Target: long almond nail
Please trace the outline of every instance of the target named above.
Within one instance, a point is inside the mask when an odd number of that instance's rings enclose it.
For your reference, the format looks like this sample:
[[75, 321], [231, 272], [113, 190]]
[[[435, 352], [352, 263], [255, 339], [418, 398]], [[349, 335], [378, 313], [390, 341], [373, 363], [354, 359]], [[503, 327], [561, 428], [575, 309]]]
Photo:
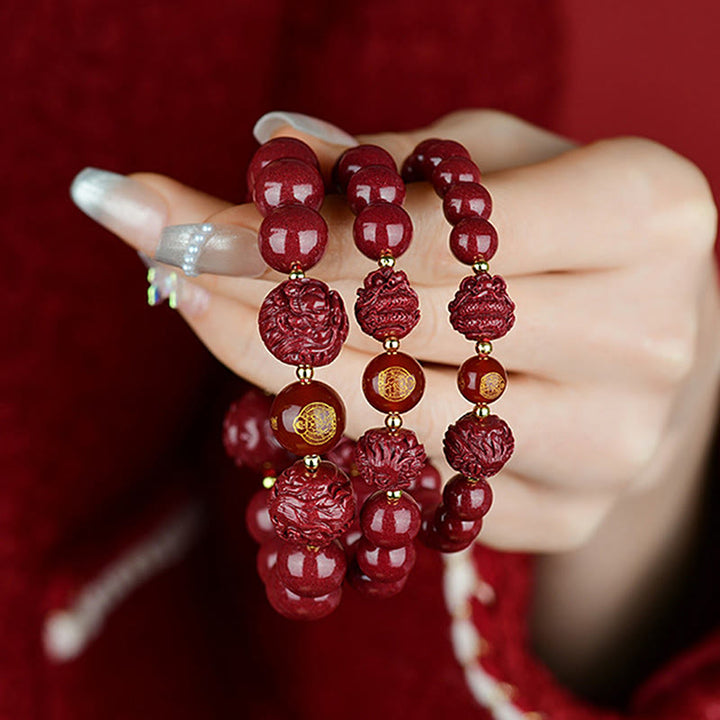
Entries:
[[312, 136], [331, 144], [347, 146], [354, 146], [359, 145], [355, 138], [336, 126], [332, 124], [314, 117], [298, 113], [283, 111], [273, 111], [262, 116], [256, 123], [253, 130], [254, 136], [261, 144], [268, 141], [282, 128], [289, 126], [301, 132]]
[[166, 222], [168, 211], [164, 198], [152, 189], [128, 177], [115, 173], [95, 168], [85, 168], [73, 180], [70, 192], [74, 203], [91, 218], [138, 249], [152, 254], [156, 248], [161, 231]]

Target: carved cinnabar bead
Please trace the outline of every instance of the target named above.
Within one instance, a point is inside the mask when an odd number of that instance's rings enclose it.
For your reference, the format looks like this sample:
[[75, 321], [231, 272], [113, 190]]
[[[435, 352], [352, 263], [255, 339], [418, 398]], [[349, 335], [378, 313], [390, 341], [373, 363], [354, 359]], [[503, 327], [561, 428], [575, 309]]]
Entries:
[[383, 428], [374, 428], [365, 432], [358, 441], [356, 447], [356, 464], [360, 478], [369, 485], [382, 490], [407, 488], [423, 468], [426, 458], [425, 449], [411, 430], [403, 428], [393, 431]]
[[318, 212], [303, 206], [288, 206], [279, 208], [268, 214], [262, 223], [258, 235], [258, 243], [262, 257], [270, 267], [280, 272], [287, 273], [297, 266], [306, 271], [321, 259], [327, 246], [328, 230], [325, 222]]
[[321, 462], [317, 470], [311, 473], [300, 459], [280, 475], [270, 491], [269, 514], [278, 535], [285, 540], [299, 544], [323, 547], [342, 535], [348, 530], [354, 519], [355, 504], [350, 480], [333, 464], [326, 461]]
[[365, 397], [372, 406], [382, 412], [390, 412], [401, 413], [409, 411], [419, 402], [423, 394], [425, 386], [425, 378], [422, 368], [416, 360], [405, 353], [396, 352], [378, 355], [369, 362], [363, 374], [362, 386]]
[[373, 203], [388, 203], [401, 205], [404, 201], [406, 192], [404, 183], [396, 171], [385, 166], [379, 165], [365, 167], [355, 173], [347, 183], [347, 197], [348, 203], [353, 213], [359, 214], [362, 209]]
[[364, 537], [371, 543], [379, 547], [392, 548], [407, 545], [413, 541], [419, 532], [421, 521], [421, 512], [417, 503], [410, 494], [404, 493], [398, 498], [389, 498], [385, 491], [379, 491], [371, 496], [363, 505], [360, 516], [360, 521]]
[[397, 271], [389, 267], [384, 267], [369, 273], [365, 278], [363, 287], [357, 289], [357, 299], [355, 305], [355, 316], [363, 332], [377, 340], [382, 341], [389, 337], [403, 338], [416, 326], [420, 318], [419, 300], [417, 294], [412, 288], [404, 271]]
[[279, 550], [286, 543], [276, 536], [272, 539], [262, 544], [256, 556], [256, 567], [259, 575], [263, 583], [267, 583], [271, 572], [276, 564]]
[[346, 191], [350, 178], [361, 169], [373, 165], [385, 166], [396, 173], [397, 167], [393, 157], [384, 149], [375, 145], [366, 144], [350, 148], [340, 156], [333, 169], [333, 180], [342, 192]]
[[515, 305], [507, 294], [505, 280], [500, 276], [491, 276], [487, 273], [480, 273], [474, 276], [469, 276], [463, 279], [459, 288], [449, 305], [450, 321], [454, 329], [470, 340], [496, 339], [505, 335], [512, 327], [515, 321], [514, 311]]
[[398, 580], [393, 582], [382, 582], [372, 579], [365, 574], [355, 565], [348, 571], [348, 578], [350, 585], [364, 597], [383, 599], [391, 597], [400, 593], [406, 584], [408, 575], [405, 575]]
[[495, 255], [498, 245], [498, 238], [496, 229], [488, 220], [481, 218], [464, 218], [457, 223], [450, 233], [449, 241], [451, 252], [462, 263], [470, 265], [480, 260], [489, 260]]
[[443, 199], [443, 213], [450, 224], [455, 225], [465, 218], [473, 217], [486, 219], [490, 216], [492, 208], [492, 202], [490, 194], [486, 188], [480, 184], [460, 182], [451, 186], [446, 192]]
[[465, 398], [474, 403], [487, 403], [497, 400], [503, 393], [507, 384], [507, 377], [506, 372], [502, 365], [494, 358], [485, 356], [473, 356], [468, 359], [460, 366], [457, 377], [457, 384], [460, 391]]
[[353, 230], [353, 235], [356, 246], [365, 256], [373, 260], [377, 260], [383, 256], [388, 255], [395, 258], [399, 257], [407, 250], [411, 243], [413, 230], [411, 219], [405, 210], [398, 205], [382, 202], [368, 205], [362, 209], [354, 221]]
[[266, 585], [266, 593], [271, 606], [280, 614], [289, 619], [296, 620], [317, 620], [327, 616], [337, 608], [340, 603], [343, 589], [339, 588], [327, 594], [315, 597], [309, 597], [298, 595], [284, 585], [280, 579], [276, 569], [271, 572]]
[[470, 155], [467, 149], [461, 144], [455, 141], [449, 140], [440, 140], [430, 143], [425, 151], [422, 166], [425, 177], [430, 182], [435, 168], [442, 162], [452, 157], [462, 157], [470, 159]]
[[444, 453], [449, 464], [459, 473], [471, 478], [482, 478], [497, 474], [511, 456], [514, 448], [514, 439], [510, 428], [504, 420], [492, 414], [480, 419], [473, 412], [469, 412], [449, 426], [444, 437]]
[[277, 573], [284, 586], [299, 596], [314, 597], [333, 592], [340, 587], [344, 579], [347, 565], [345, 554], [341, 546], [335, 541], [322, 548], [310, 548], [306, 546], [284, 543], [278, 552], [277, 561]]
[[440, 504], [435, 513], [434, 523], [436, 531], [445, 538], [455, 543], [463, 543], [474, 540], [480, 532], [483, 523], [482, 519], [472, 520], [464, 520], [455, 515], [447, 508]]
[[458, 183], [479, 183], [481, 179], [481, 173], [473, 161], [466, 157], [453, 156], [441, 162], [434, 170], [431, 177], [431, 181], [436, 192], [441, 198], [445, 195], [449, 188]]
[[276, 537], [275, 530], [269, 514], [269, 491], [265, 489], [261, 489], [254, 494], [251, 499], [246, 508], [245, 519], [248, 532], [255, 541], [261, 544], [265, 543]]
[[317, 168], [300, 160], [292, 159], [280, 159], [270, 163], [257, 173], [253, 189], [253, 199], [261, 214], [266, 215], [274, 209], [288, 205], [302, 205], [318, 211], [323, 203], [324, 195], [324, 185], [320, 174]]
[[305, 365], [316, 367], [328, 364], [336, 358], [348, 334], [349, 325], [346, 311], [340, 294], [330, 288], [322, 281], [308, 278], [286, 280], [269, 292], [260, 309], [258, 320], [260, 334], [267, 348], [278, 360], [291, 365]]
[[278, 442], [285, 448], [296, 455], [321, 455], [333, 448], [338, 443], [344, 431], [346, 418], [344, 403], [336, 391], [326, 384], [316, 381], [293, 383], [285, 387], [276, 397], [270, 409], [270, 425]]
[[276, 160], [290, 158], [299, 160], [319, 169], [318, 160], [313, 150], [305, 143], [299, 139], [288, 137], [279, 137], [270, 140], [262, 145], [255, 153], [249, 165], [247, 173], [247, 187], [251, 192], [255, 184], [255, 180], [259, 172], [270, 163]]
[[414, 565], [416, 556], [414, 545], [410, 544], [395, 548], [384, 548], [373, 545], [366, 538], [362, 538], [357, 545], [356, 559], [359, 569], [370, 578], [382, 582], [395, 582], [408, 575]]
[[482, 478], [475, 480], [470, 480], [462, 475], [454, 475], [443, 488], [443, 504], [451, 514], [460, 519], [471, 521], [478, 520], [486, 515], [491, 506], [493, 497], [490, 485]]

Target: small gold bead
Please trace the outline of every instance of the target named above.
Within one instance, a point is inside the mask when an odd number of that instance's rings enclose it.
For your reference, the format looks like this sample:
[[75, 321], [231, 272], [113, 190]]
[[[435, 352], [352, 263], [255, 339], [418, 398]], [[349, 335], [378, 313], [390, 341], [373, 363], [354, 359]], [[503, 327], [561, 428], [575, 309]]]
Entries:
[[301, 383], [307, 384], [312, 380], [314, 372], [313, 367], [305, 365], [301, 365], [296, 368], [296, 375], [298, 379]]
[[394, 353], [398, 351], [400, 346], [400, 342], [397, 338], [393, 337], [388, 337], [384, 340], [383, 344], [385, 351], [389, 353]]
[[305, 276], [304, 272], [298, 264], [294, 264], [291, 269], [288, 277], [292, 280], [303, 279]]
[[386, 492], [387, 499], [391, 502], [395, 502], [399, 501], [402, 497], [402, 490], [390, 490]]
[[275, 483], [277, 479], [274, 475], [268, 475], [262, 478], [262, 483], [263, 487], [268, 490], [272, 488]]
[[313, 472], [317, 471], [320, 465], [321, 461], [320, 455], [315, 454], [310, 455], [305, 455], [303, 459], [305, 466], [308, 471]]
[[481, 273], [488, 272], [489, 268], [488, 262], [484, 260], [480, 260], [473, 263], [472, 268], [475, 274], [479, 274]]
[[487, 340], [481, 340], [476, 343], [476, 351], [478, 355], [488, 355], [492, 352], [493, 348], [492, 343]]
[[397, 430], [401, 428], [403, 423], [402, 418], [398, 413], [389, 413], [385, 419], [385, 425], [391, 432]]
[[384, 255], [379, 258], [378, 263], [379, 267], [384, 268], [382, 267], [387, 267], [392, 268], [395, 264], [395, 258], [390, 255]]
[[490, 413], [490, 408], [485, 404], [475, 404], [474, 411], [475, 415], [479, 418], [483, 418], [487, 417]]

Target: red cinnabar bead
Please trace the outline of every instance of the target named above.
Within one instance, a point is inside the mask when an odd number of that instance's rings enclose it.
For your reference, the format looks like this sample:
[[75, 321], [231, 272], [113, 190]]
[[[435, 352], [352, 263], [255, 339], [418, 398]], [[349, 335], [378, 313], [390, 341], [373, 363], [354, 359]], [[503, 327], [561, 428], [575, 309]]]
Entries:
[[431, 181], [436, 192], [441, 198], [445, 195], [449, 188], [458, 183], [480, 183], [481, 175], [479, 170], [473, 161], [466, 157], [454, 156], [442, 161], [434, 170], [432, 174]]
[[277, 571], [279, 578], [288, 589], [301, 596], [314, 597], [333, 592], [341, 586], [345, 575], [347, 563], [344, 551], [336, 540], [322, 548], [314, 548], [286, 543], [280, 548], [277, 558]]
[[286, 543], [276, 536], [272, 539], [262, 544], [257, 554], [256, 565], [258, 573], [263, 583], [267, 583], [271, 572], [276, 564], [279, 550]]
[[300, 596], [284, 586], [278, 575], [276, 569], [271, 573], [266, 586], [266, 593], [271, 606], [280, 614], [289, 619], [300, 620], [316, 620], [327, 616], [337, 608], [341, 600], [342, 592], [341, 587], [328, 594], [315, 597]]
[[443, 199], [443, 211], [447, 220], [454, 225], [466, 218], [474, 217], [486, 219], [490, 216], [492, 208], [492, 202], [490, 194], [484, 186], [474, 183], [460, 182], [451, 186], [446, 192]]
[[462, 520], [472, 521], [481, 519], [486, 515], [491, 506], [493, 497], [490, 485], [482, 478], [475, 480], [469, 479], [462, 475], [455, 475], [446, 485], [443, 491], [443, 503], [449, 513]]
[[254, 494], [247, 506], [245, 516], [246, 526], [249, 533], [254, 540], [261, 544], [265, 543], [276, 537], [275, 530], [270, 518], [268, 505], [270, 492], [265, 489], [261, 489]]
[[497, 232], [493, 225], [486, 219], [469, 217], [460, 220], [451, 231], [449, 240], [451, 252], [462, 263], [470, 265], [480, 260], [489, 260], [495, 255], [498, 245], [498, 239]]
[[404, 181], [408, 183], [426, 180], [424, 165], [426, 154], [433, 144], [442, 141], [438, 138], [432, 138], [423, 141], [417, 145], [413, 152], [405, 161], [402, 168], [402, 176]]
[[379, 355], [372, 359], [364, 371], [362, 385], [365, 396], [369, 403], [375, 408], [383, 412], [403, 413], [413, 408], [420, 400], [423, 394], [425, 385], [425, 378], [422, 368], [415, 359], [404, 353], [396, 352]]
[[426, 459], [426, 452], [413, 431], [403, 428], [392, 431], [386, 428], [375, 428], [365, 432], [357, 442], [356, 451], [356, 464], [360, 478], [368, 485], [385, 490], [406, 488], [422, 469]]
[[457, 377], [457, 384], [460, 391], [465, 398], [474, 403], [489, 403], [499, 398], [503, 393], [507, 384], [507, 377], [506, 372], [502, 365], [492, 357], [482, 356], [473, 356], [468, 359], [460, 366]]
[[277, 137], [263, 144], [255, 153], [249, 165], [247, 173], [247, 187], [251, 192], [254, 187], [257, 175], [267, 164], [280, 159], [297, 159], [319, 169], [318, 159], [313, 150], [305, 143], [299, 139], [288, 137]]
[[424, 544], [428, 547], [444, 553], [451, 553], [458, 552], [465, 549], [471, 545], [474, 540], [474, 537], [460, 542], [451, 540], [444, 535], [436, 526], [435, 520], [436, 518], [437, 508], [436, 506], [423, 510], [423, 517], [420, 535]]
[[465, 520], [455, 515], [447, 508], [440, 504], [436, 511], [434, 523], [438, 533], [452, 542], [462, 543], [474, 540], [482, 528], [482, 519], [474, 520]]
[[306, 271], [313, 266], [322, 258], [327, 245], [328, 231], [325, 221], [315, 210], [302, 206], [285, 206], [277, 209], [268, 214], [261, 225], [258, 235], [258, 243], [262, 257], [270, 267], [280, 272], [288, 273], [296, 265]]
[[260, 171], [256, 178], [253, 191], [253, 199], [259, 211], [265, 215], [277, 208], [288, 205], [302, 205], [318, 211], [321, 206], [324, 198], [324, 185], [319, 171], [313, 166], [297, 159], [282, 159], [271, 162]]
[[470, 159], [470, 154], [464, 146], [457, 142], [450, 140], [439, 140], [436, 142], [431, 143], [424, 153], [424, 159], [422, 165], [425, 177], [429, 181], [435, 168], [443, 161], [452, 157], [462, 157]]
[[388, 498], [387, 493], [383, 491], [379, 491], [371, 496], [365, 503], [361, 511], [360, 520], [364, 536], [371, 544], [385, 548], [394, 548], [410, 544], [418, 534], [421, 522], [421, 514], [418, 504], [408, 493], [403, 493], [399, 499]]
[[393, 158], [388, 152], [379, 146], [368, 144], [350, 148], [343, 153], [337, 161], [333, 170], [333, 179], [342, 192], [346, 191], [349, 180], [354, 174], [363, 168], [373, 165], [385, 166], [396, 173], [397, 167]]
[[406, 211], [401, 206], [383, 202], [368, 205], [357, 215], [353, 227], [353, 235], [356, 246], [365, 256], [373, 260], [377, 260], [381, 257], [387, 255], [397, 258], [401, 256], [410, 246], [413, 230], [412, 223]]
[[410, 544], [395, 548], [382, 548], [372, 544], [363, 537], [358, 544], [356, 559], [359, 568], [371, 579], [383, 582], [394, 582], [408, 575], [414, 565], [416, 556], [414, 545]]
[[347, 197], [348, 203], [353, 213], [358, 214], [365, 207], [370, 204], [383, 202], [401, 205], [404, 201], [406, 192], [404, 183], [395, 170], [382, 165], [366, 166], [354, 174], [350, 179], [347, 185]]
[[420, 506], [423, 511], [429, 507], [436, 507], [441, 498], [442, 484], [442, 479], [437, 469], [431, 463], [426, 462], [420, 472], [412, 481], [408, 489]]
[[515, 321], [514, 313], [515, 305], [507, 294], [505, 280], [500, 276], [490, 276], [487, 272], [463, 278], [459, 288], [449, 305], [450, 321], [455, 330], [471, 340], [496, 339], [505, 335], [512, 327]]
[[287, 386], [276, 396], [270, 411], [270, 425], [279, 443], [288, 450], [296, 455], [323, 454], [335, 446], [344, 432], [346, 415], [342, 400], [336, 391], [326, 384], [316, 381], [293, 383]]
[[393, 582], [382, 582], [372, 579], [365, 574], [355, 565], [348, 571], [348, 578], [352, 587], [365, 597], [378, 598], [382, 599], [391, 597], [401, 592], [406, 583], [408, 575], [405, 575], [398, 580]]

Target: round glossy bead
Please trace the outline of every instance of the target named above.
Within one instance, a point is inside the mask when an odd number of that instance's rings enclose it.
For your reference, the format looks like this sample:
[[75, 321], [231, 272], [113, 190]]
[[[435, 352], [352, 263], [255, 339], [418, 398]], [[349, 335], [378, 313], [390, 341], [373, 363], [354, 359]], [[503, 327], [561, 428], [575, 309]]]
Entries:
[[258, 573], [263, 583], [267, 583], [271, 572], [275, 566], [277, 561], [278, 553], [281, 547], [286, 544], [280, 538], [274, 537], [273, 539], [262, 544], [257, 554], [256, 561], [256, 565]]
[[434, 169], [443, 161], [452, 157], [462, 157], [470, 159], [470, 155], [466, 148], [458, 142], [450, 140], [439, 140], [430, 144], [427, 148], [424, 154], [423, 165], [423, 169], [426, 179], [431, 180]]
[[413, 496], [420, 506], [423, 511], [429, 507], [435, 508], [441, 500], [442, 484], [442, 479], [439, 472], [430, 462], [426, 462], [418, 475], [412, 481], [408, 490]]
[[436, 166], [431, 177], [431, 181], [437, 194], [442, 198], [451, 187], [458, 183], [479, 183], [481, 178], [480, 172], [474, 162], [466, 157], [454, 156], [446, 159]]
[[492, 208], [492, 200], [489, 192], [483, 185], [466, 182], [460, 182], [451, 186], [446, 192], [443, 198], [443, 211], [446, 218], [453, 226], [465, 218], [481, 218], [486, 219], [490, 216]]
[[270, 163], [259, 172], [256, 178], [253, 191], [253, 199], [261, 214], [266, 215], [274, 209], [288, 205], [302, 205], [317, 211], [321, 206], [324, 198], [324, 185], [319, 171], [314, 167], [300, 160], [290, 159], [281, 159]]
[[382, 412], [404, 413], [413, 408], [420, 400], [423, 394], [425, 386], [425, 378], [422, 368], [416, 360], [405, 353], [396, 352], [378, 355], [369, 362], [363, 374], [362, 386], [364, 394], [367, 400], [373, 407]]
[[464, 520], [456, 515], [443, 505], [440, 505], [437, 509], [435, 515], [435, 528], [441, 535], [453, 542], [461, 543], [474, 540], [479, 533], [482, 527], [482, 519], [472, 520]]
[[384, 582], [394, 582], [408, 575], [415, 562], [415, 549], [413, 543], [395, 548], [384, 548], [373, 545], [364, 538], [358, 544], [356, 556], [357, 563], [362, 572], [372, 579]]
[[254, 494], [251, 499], [246, 508], [245, 519], [248, 532], [255, 541], [261, 544], [265, 543], [276, 537], [275, 530], [270, 518], [268, 506], [269, 498], [269, 491], [265, 489], [261, 489]]
[[368, 498], [361, 510], [360, 521], [364, 536], [371, 544], [385, 548], [394, 548], [410, 544], [418, 534], [421, 522], [421, 514], [418, 504], [408, 493], [404, 493], [397, 499], [389, 499], [385, 491], [379, 491]]
[[385, 150], [379, 146], [367, 144], [350, 148], [343, 153], [338, 160], [333, 170], [333, 178], [337, 186], [345, 193], [349, 180], [354, 174], [363, 168], [373, 165], [385, 166], [397, 174], [397, 168], [393, 157]]
[[345, 408], [341, 398], [335, 390], [326, 384], [316, 381], [293, 383], [287, 386], [276, 396], [270, 411], [270, 425], [279, 443], [288, 450], [296, 455], [322, 455], [332, 448], [340, 440], [345, 428]]
[[247, 176], [247, 186], [249, 190], [253, 189], [257, 175], [263, 168], [273, 161], [281, 159], [296, 159], [304, 162], [319, 169], [318, 159], [313, 150], [305, 143], [299, 139], [288, 137], [279, 137], [272, 139], [260, 146], [253, 156], [248, 167]]
[[357, 566], [353, 566], [348, 573], [348, 578], [350, 585], [362, 595], [366, 597], [385, 599], [391, 597], [400, 593], [406, 584], [408, 575], [405, 575], [398, 580], [391, 582], [382, 582], [372, 579], [365, 574]]
[[413, 229], [411, 219], [405, 210], [398, 205], [382, 202], [368, 205], [362, 209], [355, 219], [353, 226], [353, 235], [356, 246], [365, 256], [373, 260], [377, 260], [386, 255], [396, 258], [401, 256], [409, 247], [412, 239]]
[[277, 209], [267, 215], [261, 225], [258, 235], [258, 243], [262, 257], [270, 267], [280, 272], [288, 273], [297, 265], [303, 270], [307, 270], [316, 264], [322, 257], [327, 246], [328, 232], [327, 226], [321, 215], [314, 210], [303, 206], [285, 206]]
[[487, 219], [470, 217], [460, 220], [451, 231], [449, 240], [451, 252], [462, 263], [470, 265], [480, 260], [490, 260], [497, 251], [498, 243], [497, 231]]
[[491, 506], [493, 497], [490, 485], [482, 478], [475, 480], [471, 480], [459, 474], [449, 480], [443, 491], [443, 503], [449, 513], [462, 520], [473, 521], [481, 519], [486, 515]]
[[322, 548], [310, 548], [306, 546], [285, 543], [279, 551], [277, 558], [277, 570], [279, 578], [288, 589], [301, 596], [314, 597], [332, 592], [340, 587], [344, 578], [347, 564], [345, 554], [339, 544], [333, 542]]
[[403, 180], [408, 183], [427, 180], [424, 169], [424, 164], [427, 152], [431, 148], [434, 143], [441, 142], [440, 138], [430, 138], [419, 143], [408, 158], [404, 161], [401, 173]]
[[430, 548], [445, 553], [454, 553], [465, 549], [473, 543], [474, 537], [460, 542], [451, 540], [436, 528], [435, 520], [437, 511], [437, 507], [429, 507], [423, 510], [423, 517], [421, 529], [419, 536], [423, 543]]
[[474, 356], [469, 358], [460, 366], [457, 377], [457, 384], [460, 391], [467, 400], [474, 403], [489, 403], [499, 398], [503, 393], [507, 384], [507, 377], [505, 369], [496, 359], [486, 356]]
[[400, 205], [404, 202], [406, 192], [404, 183], [396, 171], [386, 166], [375, 165], [365, 167], [354, 174], [350, 179], [347, 185], [347, 197], [348, 203], [353, 213], [359, 214], [361, 210], [369, 204], [383, 202]]
[[325, 617], [335, 610], [340, 603], [343, 589], [339, 588], [327, 594], [315, 597], [300, 596], [284, 586], [278, 575], [277, 571], [272, 571], [266, 585], [266, 593], [271, 606], [280, 614], [289, 619], [298, 620], [316, 620]]

